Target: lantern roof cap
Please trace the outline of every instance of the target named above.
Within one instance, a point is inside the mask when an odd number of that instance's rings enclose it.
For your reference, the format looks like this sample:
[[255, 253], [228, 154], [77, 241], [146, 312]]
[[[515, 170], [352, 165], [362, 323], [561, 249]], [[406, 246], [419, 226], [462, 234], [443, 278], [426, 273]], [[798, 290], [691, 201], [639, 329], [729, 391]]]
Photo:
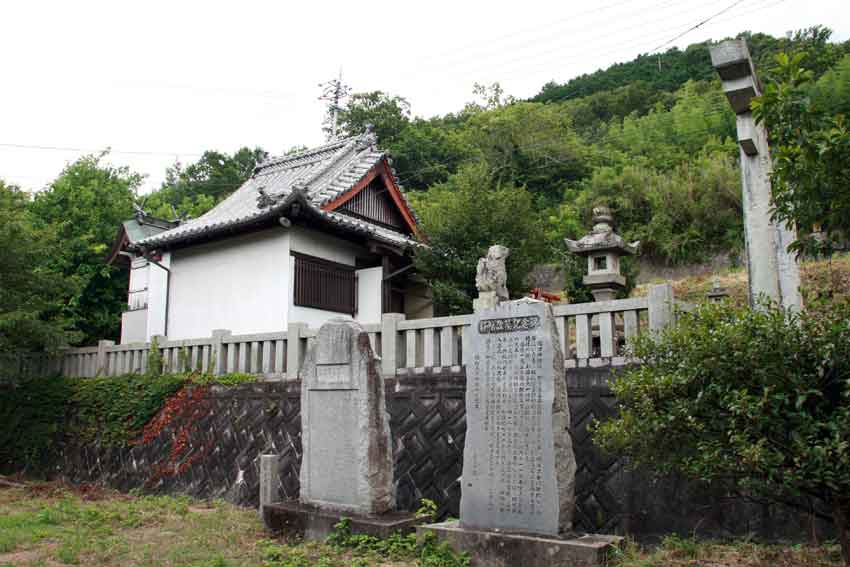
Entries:
[[569, 251], [580, 256], [586, 256], [592, 253], [607, 251], [617, 251], [625, 255], [633, 255], [638, 253], [640, 242], [627, 243], [622, 237], [614, 232], [614, 219], [609, 207], [600, 206], [593, 209], [593, 228], [590, 232], [578, 240], [564, 239]]

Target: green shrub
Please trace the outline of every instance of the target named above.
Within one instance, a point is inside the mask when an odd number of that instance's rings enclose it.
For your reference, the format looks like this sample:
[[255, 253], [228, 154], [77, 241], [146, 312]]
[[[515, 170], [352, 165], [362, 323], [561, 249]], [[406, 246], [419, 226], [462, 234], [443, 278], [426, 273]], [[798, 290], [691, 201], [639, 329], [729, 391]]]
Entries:
[[28, 380], [14, 385], [7, 385], [0, 388], [0, 457], [0, 471], [9, 472], [23, 469], [29, 473], [39, 475], [45, 473], [53, 460], [57, 446], [61, 439], [62, 425], [68, 401], [72, 393], [71, 380], [59, 377], [48, 377]]
[[799, 496], [819, 499], [829, 507], [844, 549], [845, 561], [850, 561], [850, 544], [846, 534], [850, 505], [850, 308], [850, 301], [798, 315], [791, 314], [777, 307], [762, 304], [759, 309], [709, 304], [681, 317], [679, 323], [658, 336], [645, 336], [637, 341], [635, 352], [644, 364], [620, 376], [611, 384], [620, 404], [620, 416], [595, 426], [594, 439], [606, 450], [632, 458], [634, 462], [664, 473], [681, 473], [694, 478], [730, 482], [744, 492], [786, 503]]
[[73, 416], [68, 432], [81, 441], [88, 442], [98, 439], [104, 444], [110, 446], [122, 446], [136, 436], [141, 429], [162, 407], [166, 399], [184, 386], [187, 380], [185, 376], [168, 374], [156, 376], [131, 374], [123, 376], [111, 377], [81, 378], [74, 381], [71, 402]]
[[155, 335], [151, 340], [149, 350], [147, 357], [147, 369], [146, 374], [153, 377], [160, 376], [163, 372], [164, 364], [164, 360], [158, 344], [158, 340]]

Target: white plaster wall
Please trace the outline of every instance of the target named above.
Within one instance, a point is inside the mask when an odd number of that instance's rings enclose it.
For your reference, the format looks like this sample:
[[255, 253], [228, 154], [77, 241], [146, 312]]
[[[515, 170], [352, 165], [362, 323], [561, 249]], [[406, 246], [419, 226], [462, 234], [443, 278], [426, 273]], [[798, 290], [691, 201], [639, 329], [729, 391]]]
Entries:
[[[165, 335], [167, 295], [168, 291], [168, 273], [164, 270], [155, 264], [151, 263], [149, 267], [148, 278], [148, 300], [146, 338], [148, 339], [155, 335]], [[171, 254], [167, 252], [163, 254], [159, 263], [169, 269], [171, 262]]]
[[127, 311], [122, 314], [122, 320], [120, 344], [147, 342], [148, 338], [147, 331], [147, 320], [148, 314], [147, 309], [136, 309], [138, 310]]
[[214, 329], [229, 329], [234, 334], [281, 331], [287, 327], [287, 310], [292, 291], [288, 283], [290, 269], [289, 232], [278, 228], [177, 250], [172, 254], [168, 330], [169, 340], [208, 337]]
[[[291, 231], [291, 250], [346, 265], [355, 266], [357, 254], [365, 254], [363, 247], [341, 238], [317, 231], [302, 227], [293, 227]], [[350, 314], [322, 310], [294, 305], [294, 287], [290, 286], [289, 291], [289, 310], [288, 321], [306, 323], [313, 328], [317, 328], [330, 319], [338, 317], [351, 318]], [[357, 320], [363, 321], [362, 316], [374, 317], [373, 308], [370, 304], [369, 311], [365, 311], [361, 308], [362, 315], [358, 314]], [[294, 273], [294, 258], [290, 258], [290, 273]], [[380, 292], [378, 292], [378, 320], [380, 320]]]
[[148, 261], [143, 257], [138, 257], [133, 259], [130, 266], [128, 296], [128, 308], [131, 310], [144, 309], [147, 305], [148, 276], [150, 267]]
[[372, 268], [362, 269], [356, 272], [358, 280], [358, 309], [355, 319], [363, 324], [380, 323], [381, 319], [381, 291], [383, 271], [381, 266]]
[[291, 250], [305, 254], [348, 265], [354, 266], [357, 255], [365, 252], [362, 246], [353, 243], [341, 238], [322, 232], [299, 226], [293, 226], [290, 231], [291, 237]]

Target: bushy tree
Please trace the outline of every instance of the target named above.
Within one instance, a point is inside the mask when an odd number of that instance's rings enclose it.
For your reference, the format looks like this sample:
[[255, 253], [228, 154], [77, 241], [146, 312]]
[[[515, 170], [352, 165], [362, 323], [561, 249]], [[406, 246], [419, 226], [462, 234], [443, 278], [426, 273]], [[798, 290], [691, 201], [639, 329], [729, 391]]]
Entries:
[[592, 207], [602, 204], [612, 207], [620, 233], [629, 241], [640, 240], [643, 255], [677, 264], [704, 261], [709, 253], [731, 250], [739, 250], [743, 242], [743, 231], [739, 171], [737, 165], [724, 152], [697, 156], [691, 161], [683, 162], [670, 171], [660, 171], [645, 165], [627, 165], [621, 168], [603, 167], [596, 169], [591, 177], [581, 185], [581, 190], [574, 200], [574, 206], [580, 218], [590, 219]]
[[405, 189], [416, 190], [424, 190], [431, 186], [446, 181], [451, 174], [456, 172], [460, 164], [472, 155], [472, 148], [459, 127], [451, 122], [438, 117], [431, 119], [415, 119], [402, 130], [390, 143], [386, 144], [379, 137], [379, 143], [390, 151], [397, 174]]
[[486, 163], [496, 183], [524, 186], [541, 206], [559, 201], [568, 182], [580, 179], [588, 172], [591, 150], [581, 139], [572, 127], [571, 115], [564, 106], [519, 102], [475, 113], [464, 126], [464, 135], [473, 150], [473, 157]]
[[509, 292], [514, 296], [521, 296], [526, 290], [525, 279], [533, 266], [545, 257], [545, 235], [541, 223], [536, 220], [531, 195], [521, 187], [500, 184], [484, 163], [466, 164], [445, 183], [434, 186], [428, 192], [413, 194], [415, 208], [420, 216], [429, 247], [418, 251], [415, 259], [417, 267], [431, 285], [438, 310], [445, 313], [469, 313], [472, 299], [477, 296], [475, 281], [477, 262], [492, 244], [501, 244], [512, 249], [507, 262]]
[[4, 251], [0, 258], [0, 353], [43, 351], [52, 351], [77, 338], [70, 331], [70, 322], [63, 311], [60, 299], [67, 292], [68, 284], [65, 279], [48, 267], [49, 259], [61, 244], [57, 239], [52, 226], [37, 227], [28, 208], [30, 198], [28, 194], [0, 180], [0, 247]]
[[643, 365], [618, 376], [611, 386], [620, 404], [620, 416], [597, 426], [593, 438], [602, 448], [662, 473], [679, 473], [698, 479], [724, 481], [749, 494], [786, 503], [802, 496], [817, 499], [828, 505], [839, 535], [845, 561], [850, 561], [848, 522], [850, 515], [850, 356], [850, 302], [797, 316], [769, 304], [754, 310], [723, 305], [704, 305], [691, 314], [683, 314], [677, 324], [658, 335], [647, 335], [638, 340], [634, 351]]
[[410, 122], [410, 103], [402, 97], [378, 91], [355, 93], [349, 99], [347, 105], [338, 112], [338, 128], [341, 135], [346, 136], [352, 136], [362, 134], [368, 125], [372, 126], [379, 141], [385, 147], [393, 142]]
[[772, 192], [775, 218], [797, 227], [801, 235], [793, 245], [796, 250], [812, 253], [830, 252], [833, 246], [832, 240], [807, 236], [821, 231], [827, 235], [850, 229], [850, 120], [842, 114], [833, 115], [814, 105], [810, 95], [814, 74], [802, 66], [805, 54], [800, 53], [793, 55], [781, 54], [777, 56], [777, 81], [767, 85], [762, 96], [753, 102], [753, 111], [757, 120], [766, 124], [769, 132], [773, 155]]
[[669, 108], [660, 102], [645, 116], [632, 115], [609, 123], [603, 139], [604, 146], [609, 149], [607, 163], [625, 162], [649, 164], [656, 168], [667, 169], [686, 161], [699, 152], [725, 150], [737, 157], [735, 142], [735, 115], [728, 110], [728, 104], [718, 82], [695, 82], [691, 81], [682, 86], [673, 96], [675, 103]]
[[833, 68], [823, 75], [814, 86], [812, 92], [812, 101], [814, 107], [829, 115], [835, 115], [842, 114], [850, 117], [850, 55], [847, 55]]
[[120, 315], [126, 305], [128, 280], [127, 272], [105, 264], [105, 258], [114, 240], [121, 222], [132, 217], [136, 189], [141, 181], [141, 176], [124, 167], [117, 167], [107, 164], [105, 154], [86, 156], [67, 166], [45, 191], [38, 193], [29, 207], [36, 229], [50, 231], [56, 235], [55, 245], [47, 256], [45, 270], [62, 278], [68, 286], [56, 290], [56, 299], [61, 302], [61, 317], [72, 322], [73, 328], [81, 333], [83, 343], [87, 343], [106, 338], [117, 338], [120, 325]]
[[166, 178], [159, 190], [145, 197], [145, 209], [156, 217], [170, 219], [175, 216], [182, 217], [196, 217], [206, 212], [244, 183], [251, 175], [257, 164], [267, 157], [267, 152], [259, 147], [252, 149], [243, 147], [231, 155], [216, 151], [205, 151], [198, 161], [185, 166], [178, 162], [166, 170]]

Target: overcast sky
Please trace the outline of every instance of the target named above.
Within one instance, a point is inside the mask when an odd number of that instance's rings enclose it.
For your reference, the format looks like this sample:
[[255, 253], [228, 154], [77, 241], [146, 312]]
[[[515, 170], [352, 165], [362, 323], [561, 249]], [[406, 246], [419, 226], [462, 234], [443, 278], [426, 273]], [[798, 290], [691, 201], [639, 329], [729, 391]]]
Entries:
[[[473, 83], [499, 81], [507, 93], [521, 98], [533, 95], [549, 80], [561, 81], [653, 50], [693, 25], [733, 4], [735, 0], [622, 0], [538, 2], [532, 1], [331, 2], [181, 1], [110, 2], [20, 0], [0, 2], [0, 177], [30, 190], [41, 189], [82, 152], [62, 148], [90, 150], [112, 147], [111, 161], [147, 175], [143, 192], [159, 186], [166, 167], [178, 159], [190, 163], [208, 148], [231, 152], [242, 146], [261, 146], [275, 155], [295, 145], [314, 145], [323, 142], [319, 83], [334, 78], [342, 67], [344, 81], [356, 91], [382, 90], [408, 98], [416, 115], [425, 116], [455, 111], [471, 100]], [[850, 0], [740, 0], [732, 9], [670, 44], [681, 47], [710, 38], [717, 39], [746, 30], [778, 34], [821, 23], [832, 27], [837, 41], [850, 38]]]

